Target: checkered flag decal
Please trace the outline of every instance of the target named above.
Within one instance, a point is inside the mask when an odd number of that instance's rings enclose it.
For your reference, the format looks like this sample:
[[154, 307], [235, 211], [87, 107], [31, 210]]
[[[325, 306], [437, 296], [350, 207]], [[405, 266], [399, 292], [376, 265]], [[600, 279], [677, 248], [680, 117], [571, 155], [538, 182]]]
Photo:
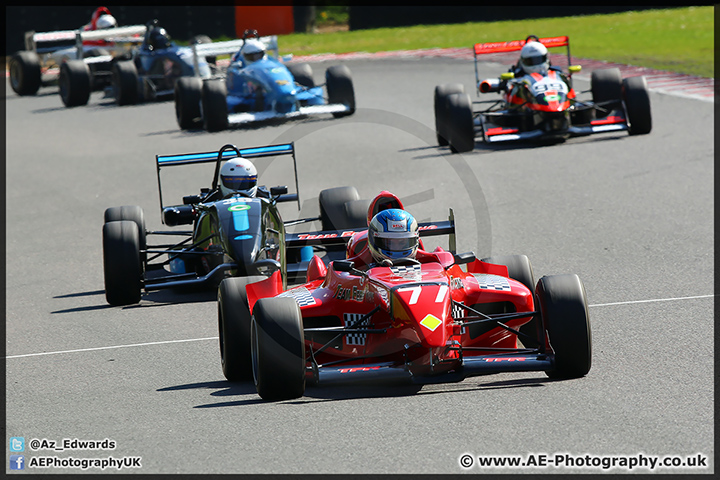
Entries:
[[409, 266], [396, 266], [390, 267], [391, 272], [395, 275], [411, 280], [418, 280], [422, 278], [421, 265], [414, 264]]
[[[359, 323], [356, 323], [364, 314], [345, 313], [344, 316], [345, 327], [361, 328], [369, 325], [370, 317]], [[367, 334], [361, 333], [351, 333], [345, 335], [345, 340], [347, 345], [365, 345]]]
[[293, 297], [300, 307], [317, 304], [314, 298], [306, 287], [298, 287], [279, 294], [278, 297]]
[[511, 287], [509, 283], [507, 278], [501, 276], [488, 274], [472, 274], [478, 282], [481, 289], [491, 290], [506, 291], [510, 291]]

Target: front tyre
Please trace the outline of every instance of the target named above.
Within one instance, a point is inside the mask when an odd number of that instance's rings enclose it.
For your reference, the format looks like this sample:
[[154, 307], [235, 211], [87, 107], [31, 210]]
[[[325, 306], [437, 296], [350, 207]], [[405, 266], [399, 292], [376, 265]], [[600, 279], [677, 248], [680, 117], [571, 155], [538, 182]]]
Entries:
[[251, 326], [251, 317], [247, 298], [246, 285], [264, 280], [265, 276], [251, 276], [249, 277], [237, 277], [224, 279], [220, 284], [218, 290], [218, 322], [221, 362], [223, 373], [228, 381], [239, 381], [252, 379], [250, 334]]
[[625, 78], [622, 83], [623, 91], [623, 99], [625, 103], [628, 118], [629, 128], [629, 134], [634, 135], [651, 133], [652, 125], [651, 110], [649, 94], [646, 80], [644, 76], [637, 76]]
[[263, 400], [272, 401], [299, 398], [305, 393], [305, 347], [302, 316], [298, 305], [294, 299], [289, 297], [273, 297], [258, 300], [254, 307], [251, 331], [252, 370], [257, 392]]
[[59, 93], [63, 104], [67, 107], [72, 107], [86, 105], [89, 100], [92, 87], [92, 78], [90, 70], [87, 64], [81, 60], [70, 60], [62, 63], [58, 79]]
[[184, 130], [196, 128], [202, 126], [202, 114], [200, 105], [202, 100], [202, 80], [196, 77], [181, 77], [176, 81], [174, 98], [175, 104], [176, 118], [180, 128]]
[[112, 88], [117, 105], [121, 106], [126, 105], [132, 105], [138, 103], [140, 98], [139, 91], [139, 78], [136, 66], [132, 61], [117, 61], [112, 68]]
[[447, 122], [447, 110], [446, 97], [452, 94], [459, 93], [465, 93], [464, 85], [458, 83], [456, 84], [445, 84], [436, 86], [434, 93], [434, 104], [435, 128], [437, 141], [439, 146], [448, 146], [447, 134], [445, 134]]
[[546, 329], [550, 346], [554, 354], [554, 368], [546, 373], [550, 378], [574, 378], [581, 377], [587, 374], [591, 368], [592, 352], [592, 345], [590, 324], [587, 301], [584, 285], [578, 276], [574, 274], [545, 276], [540, 279], [536, 287], [536, 293], [542, 318]]
[[344, 112], [336, 112], [332, 115], [337, 118], [351, 115], [356, 111], [354, 89], [351, 77], [351, 73], [348, 67], [344, 65], [330, 66], [326, 71], [326, 83], [328, 94], [328, 102], [331, 104], [343, 104], [350, 109]]
[[472, 102], [468, 94], [464, 93], [457, 93], [446, 96], [447, 114], [446, 132], [448, 143], [452, 153], [462, 153], [472, 151], [475, 145], [475, 137], [473, 119]]
[[201, 97], [202, 115], [204, 127], [207, 131], [212, 132], [226, 130], [229, 125], [228, 121], [227, 92], [224, 80], [210, 80], [203, 82]]
[[103, 255], [105, 290], [107, 302], [112, 305], [117, 306], [135, 304], [140, 302], [142, 282], [141, 277], [142, 273], [140, 257], [139, 234], [137, 224], [132, 221], [123, 220], [110, 222], [103, 225]]

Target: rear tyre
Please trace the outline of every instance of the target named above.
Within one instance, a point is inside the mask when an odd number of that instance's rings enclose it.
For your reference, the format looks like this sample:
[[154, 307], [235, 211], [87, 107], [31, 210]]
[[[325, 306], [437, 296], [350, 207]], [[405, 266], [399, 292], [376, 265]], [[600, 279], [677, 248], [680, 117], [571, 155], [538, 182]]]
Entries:
[[28, 51], [20, 51], [11, 57], [9, 64], [9, 74], [11, 87], [15, 93], [22, 96], [29, 95], [33, 95], [37, 93], [42, 83], [42, 75], [40, 63], [38, 55], [34, 52]]
[[197, 128], [202, 125], [202, 114], [201, 110], [202, 90], [202, 80], [195, 77], [181, 77], [176, 81], [174, 98], [175, 104], [176, 118], [179, 126], [182, 130]]
[[112, 68], [112, 85], [113, 93], [118, 106], [137, 104], [140, 98], [139, 91], [139, 79], [137, 69], [135, 65], [132, 61], [119, 61], [114, 64]]
[[337, 118], [340, 117], [348, 116], [354, 113], [356, 108], [355, 101], [354, 89], [351, 77], [351, 73], [348, 67], [344, 65], [330, 66], [326, 71], [326, 83], [328, 94], [328, 102], [331, 104], [342, 104], [348, 106], [349, 110], [345, 112], [336, 112], [332, 115]]
[[312, 70], [309, 64], [305, 63], [295, 64], [291, 63], [286, 66], [294, 78], [295, 82], [302, 86], [307, 88], [311, 88], [315, 87], [315, 84]]
[[87, 64], [81, 60], [69, 60], [61, 64], [58, 80], [59, 92], [63, 104], [67, 107], [72, 107], [84, 105], [88, 103], [92, 87], [92, 79], [90, 70]]
[[554, 353], [554, 369], [545, 373], [552, 378], [571, 378], [582, 377], [588, 373], [591, 367], [592, 348], [590, 324], [587, 301], [584, 285], [577, 275], [573, 274], [545, 276], [538, 281], [536, 292], [540, 310], [547, 333], [550, 345]]
[[140, 302], [141, 290], [141, 270], [138, 225], [132, 221], [113, 221], [103, 225], [103, 253], [104, 275], [106, 299], [109, 304], [116, 306], [134, 304]]
[[597, 110], [595, 114], [599, 117], [604, 117], [612, 110], [620, 107], [620, 103], [622, 96], [622, 80], [621, 73], [619, 68], [604, 69], [594, 70], [591, 75], [591, 89], [593, 101], [596, 104], [607, 103], [599, 106], [604, 110]]
[[[534, 274], [530, 260], [526, 255], [508, 255], [506, 256], [494, 256], [482, 259], [481, 261], [494, 264], [505, 265], [508, 269], [508, 273], [509, 277], [520, 282], [529, 289], [534, 299], [536, 282], [535, 283]], [[534, 339], [545, 337], [537, 329], [537, 320], [534, 316], [531, 321], [521, 326], [519, 330]], [[526, 347], [535, 347], [535, 344], [525, 345], [525, 342], [521, 336], [520, 340]]]
[[212, 80], [203, 82], [202, 88], [201, 99], [203, 123], [205, 129], [210, 132], [226, 130], [228, 125], [227, 91], [225, 81], [221, 80]]
[[144, 217], [144, 213], [141, 207], [132, 205], [134, 206], [129, 206], [111, 207], [105, 210], [104, 215], [104, 223], [126, 220], [135, 222], [138, 227], [141, 262], [144, 264], [146, 260], [147, 255], [144, 251], [146, 248], [146, 236], [147, 236]]
[[[338, 230], [360, 226], [366, 226], [367, 221], [364, 216], [361, 225], [352, 225], [358, 221], [353, 213], [353, 218], [350, 218], [347, 211], [346, 203], [360, 200], [360, 196], [355, 187], [349, 186], [343, 186], [322, 190], [319, 195], [320, 218], [323, 230]], [[365, 215], [368, 214], [366, 209]]]
[[630, 135], [646, 134], [650, 132], [652, 128], [652, 124], [650, 100], [646, 80], [644, 76], [638, 76], [625, 78], [622, 83], [623, 87], [623, 98], [626, 107], [628, 119]]
[[230, 381], [252, 380], [251, 348], [250, 341], [251, 319], [247, 297], [246, 288], [248, 284], [264, 280], [265, 276], [251, 276], [249, 277], [237, 277], [224, 279], [220, 284], [218, 290], [218, 323], [221, 363], [224, 376]]
[[448, 143], [452, 153], [462, 153], [472, 151], [475, 145], [475, 137], [473, 119], [472, 103], [468, 94], [462, 93], [457, 93], [446, 96], [447, 112], [446, 132]]
[[447, 121], [447, 106], [445, 98], [450, 95], [456, 93], [465, 93], [464, 85], [458, 83], [456, 84], [445, 84], [436, 86], [434, 94], [434, 105], [435, 123], [436, 137], [439, 146], [448, 146], [447, 136], [445, 132]]
[[254, 306], [251, 335], [252, 371], [257, 391], [261, 398], [270, 401], [283, 400], [302, 397], [305, 390], [305, 347], [302, 316], [298, 305], [293, 298], [285, 297], [261, 298]]

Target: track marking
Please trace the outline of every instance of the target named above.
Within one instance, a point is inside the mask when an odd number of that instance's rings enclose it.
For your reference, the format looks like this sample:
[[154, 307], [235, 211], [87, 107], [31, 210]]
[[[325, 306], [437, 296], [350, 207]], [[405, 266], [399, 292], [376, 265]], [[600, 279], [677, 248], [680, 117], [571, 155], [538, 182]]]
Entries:
[[[20, 358], [71, 353], [108, 350], [122, 348], [156, 345], [179, 343], [213, 340], [218, 340], [219, 337], [212, 337], [178, 340], [162, 341], [133, 344], [111, 346], [80, 349], [50, 352], [35, 353], [18, 355], [6, 356], [5, 359]], [[684, 300], [695, 299], [710, 298], [715, 296], [715, 294], [710, 295], [703, 295], [697, 296], [642, 300], [609, 303], [588, 305], [589, 308], [594, 307], [625, 305], [644, 303]]]

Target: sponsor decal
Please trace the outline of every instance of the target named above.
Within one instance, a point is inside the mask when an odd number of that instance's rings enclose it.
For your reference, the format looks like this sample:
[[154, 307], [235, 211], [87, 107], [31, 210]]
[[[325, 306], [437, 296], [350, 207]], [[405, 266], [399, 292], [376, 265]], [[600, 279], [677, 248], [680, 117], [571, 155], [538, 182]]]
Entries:
[[301, 240], [326, 239], [333, 238], [351, 237], [355, 232], [353, 231], [344, 231], [339, 235], [334, 233], [330, 234], [298, 234], [298, 239]]
[[451, 276], [450, 277], [450, 285], [453, 290], [462, 289], [464, 289], [464, 284], [462, 279]]
[[234, 205], [228, 208], [228, 210], [232, 212], [236, 212], [241, 211], [248, 210], [251, 208], [250, 205]]
[[442, 321], [433, 315], [429, 314], [419, 322], [422, 326], [430, 330], [430, 331], [434, 331], [439, 326], [442, 324]]
[[344, 368], [340, 368], [338, 371], [341, 373], [350, 373], [379, 370], [384, 367], [380, 366], [370, 366], [368, 367], [360, 367]]
[[275, 80], [276, 84], [281, 85], [285, 85], [289, 83], [287, 80]]
[[487, 362], [508, 362], [523, 361], [527, 360], [527, 357], [499, 357], [495, 358], [489, 358], [483, 359]]
[[407, 219], [404, 219], [400, 220], [392, 220], [388, 222], [388, 231], [392, 232], [396, 232], [398, 231], [400, 232], [407, 231]]
[[360, 302], [364, 301], [371, 302], [373, 301], [374, 296], [373, 292], [359, 289], [355, 285], [350, 288], [346, 288], [339, 284], [333, 296], [333, 298], [340, 300], [350, 300]]

